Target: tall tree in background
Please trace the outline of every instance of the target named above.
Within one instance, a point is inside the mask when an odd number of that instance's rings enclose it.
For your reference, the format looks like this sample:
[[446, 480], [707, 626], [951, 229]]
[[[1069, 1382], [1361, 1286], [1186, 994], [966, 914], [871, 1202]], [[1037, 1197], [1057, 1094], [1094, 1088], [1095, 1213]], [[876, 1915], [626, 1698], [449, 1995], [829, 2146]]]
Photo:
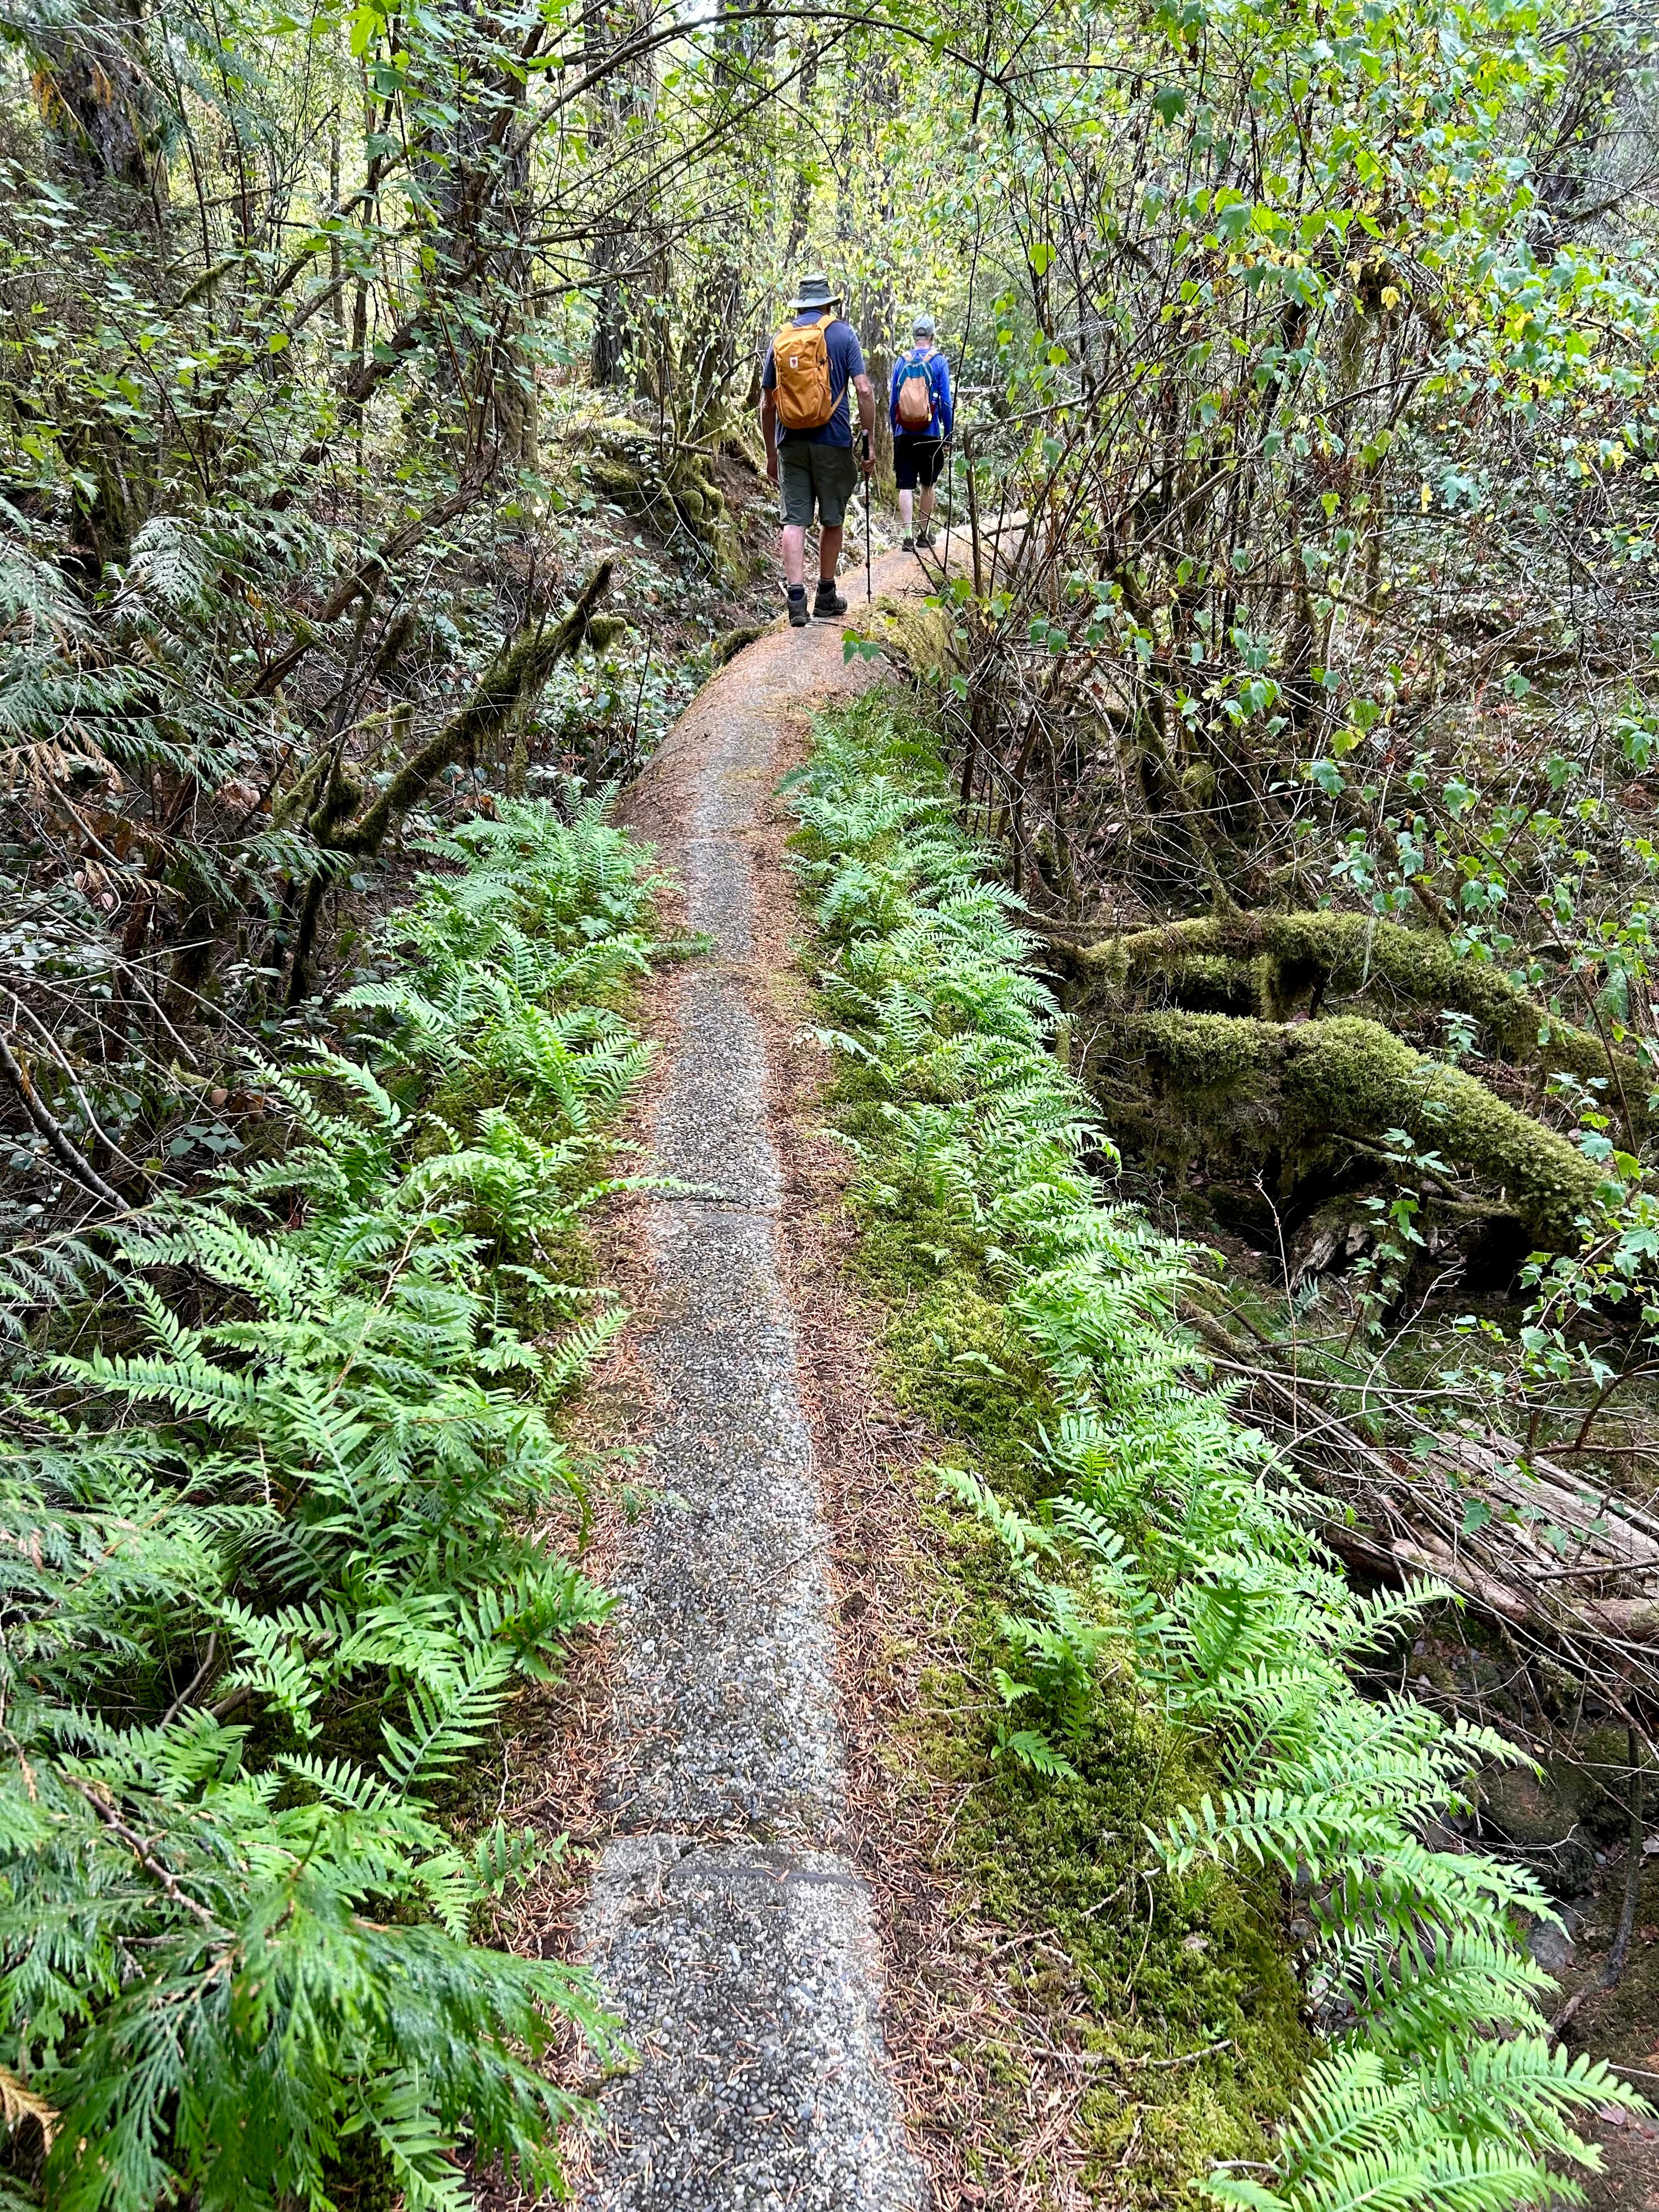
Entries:
[[131, 198], [131, 217], [160, 226], [167, 195], [161, 105], [152, 82], [144, 11], [137, 0], [108, 0], [108, 4], [59, 15], [44, 9], [27, 24], [33, 87], [50, 145], [66, 175], [87, 188], [118, 187]]

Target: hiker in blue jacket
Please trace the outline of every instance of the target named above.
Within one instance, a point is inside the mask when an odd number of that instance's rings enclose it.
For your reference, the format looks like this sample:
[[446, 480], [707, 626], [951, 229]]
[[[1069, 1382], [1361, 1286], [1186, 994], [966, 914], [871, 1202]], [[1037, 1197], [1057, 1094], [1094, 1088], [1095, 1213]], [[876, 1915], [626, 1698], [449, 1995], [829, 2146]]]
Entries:
[[946, 445], [953, 432], [954, 412], [951, 378], [945, 357], [935, 346], [935, 324], [931, 315], [917, 314], [913, 324], [913, 347], [895, 360], [890, 396], [890, 419], [893, 431], [894, 463], [904, 550], [933, 546], [931, 522], [937, 481], [943, 468]]

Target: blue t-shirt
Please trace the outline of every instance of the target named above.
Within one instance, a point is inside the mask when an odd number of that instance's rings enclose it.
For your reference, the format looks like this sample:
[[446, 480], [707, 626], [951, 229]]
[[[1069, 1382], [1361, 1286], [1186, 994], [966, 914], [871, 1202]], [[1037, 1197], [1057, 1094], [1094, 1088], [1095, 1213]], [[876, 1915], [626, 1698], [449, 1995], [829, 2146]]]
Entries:
[[[890, 391], [890, 420], [896, 434], [939, 439], [951, 437], [953, 428], [953, 402], [947, 362], [943, 354], [934, 350], [928, 358], [926, 348], [919, 346], [898, 356], [894, 364]], [[908, 362], [920, 362], [926, 358], [933, 398], [932, 417], [926, 430], [909, 431], [899, 424], [897, 405], [901, 373]]]
[[[833, 404], [827, 422], [812, 428], [793, 429], [779, 425], [778, 445], [790, 442], [820, 443], [850, 447], [853, 442], [848, 392], [853, 380], [866, 372], [859, 337], [850, 323], [836, 318], [827, 324], [825, 334]], [[763, 390], [775, 390], [777, 379], [773, 349], [769, 345], [762, 381]], [[793, 319], [794, 326], [806, 327], [821, 320], [821, 312], [799, 313]]]

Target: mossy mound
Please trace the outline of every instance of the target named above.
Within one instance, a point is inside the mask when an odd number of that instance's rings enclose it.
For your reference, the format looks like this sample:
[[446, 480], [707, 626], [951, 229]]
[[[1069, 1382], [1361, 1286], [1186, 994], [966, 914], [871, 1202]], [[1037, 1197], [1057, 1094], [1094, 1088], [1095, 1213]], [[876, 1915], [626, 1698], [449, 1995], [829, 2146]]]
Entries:
[[583, 472], [591, 487], [647, 523], [666, 543], [682, 530], [725, 566], [730, 563], [735, 540], [725, 495], [713, 478], [711, 458], [697, 446], [682, 443], [672, 434], [623, 415], [586, 415], [574, 417], [567, 434], [568, 442], [581, 454]]
[[897, 598], [884, 595], [877, 599], [863, 625], [867, 635], [884, 647], [890, 658], [908, 673], [925, 682], [947, 664], [951, 638], [950, 620], [945, 611], [915, 597]]
[[[1248, 1887], [1208, 1870], [1179, 1882], [1143, 1876], [1142, 1823], [1156, 1823], [1174, 1808], [1187, 1778], [1171, 1765], [1164, 1735], [1153, 1716], [1124, 1700], [1102, 1700], [1086, 1739], [1067, 1745], [1079, 1782], [1039, 1783], [1002, 1771], [975, 1796], [960, 1844], [988, 1910], [1009, 1926], [1047, 1928], [1070, 1970], [1038, 1951], [1024, 1976], [1026, 1990], [1048, 1989], [1058, 2010], [1083, 2005], [1094, 2018], [1082, 2036], [1100, 2074], [1082, 2109], [1096, 2175], [1103, 2180], [1135, 2136], [1135, 2201], [1160, 2208], [1197, 2201], [1194, 2177], [1214, 2160], [1261, 2156], [1265, 2127], [1286, 2110], [1310, 2052], [1300, 1992], [1286, 1960], [1285, 1912], [1275, 1882]], [[1171, 2068], [1169, 2059], [1207, 2049], [1204, 2059]], [[1118, 1910], [1102, 1905], [1126, 1887], [1132, 1894]]]
[[1002, 1493], [1030, 1504], [1043, 1488], [1035, 1453], [1042, 1421], [1056, 1411], [1046, 1381], [1005, 1310], [958, 1270], [939, 1274], [932, 1285], [894, 1312], [886, 1340], [896, 1399], [954, 1435], [972, 1435], [979, 1441], [981, 1459]]

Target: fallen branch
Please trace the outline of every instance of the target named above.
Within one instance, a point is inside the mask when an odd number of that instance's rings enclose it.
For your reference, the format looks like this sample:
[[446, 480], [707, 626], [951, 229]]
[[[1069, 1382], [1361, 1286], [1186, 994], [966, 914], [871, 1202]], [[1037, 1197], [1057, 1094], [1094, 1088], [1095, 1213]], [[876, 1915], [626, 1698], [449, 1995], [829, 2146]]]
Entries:
[[46, 1027], [20, 1000], [14, 996], [14, 1016], [27, 1023], [47, 1049], [64, 1077], [94, 1137], [106, 1147], [111, 1155], [136, 1174], [143, 1175], [139, 1165], [112, 1139], [102, 1127], [63, 1051]]
[[[1352, 1566], [1393, 1580], [1433, 1578], [1538, 1644], [1583, 1662], [1587, 1651], [1615, 1652], [1624, 1670], [1649, 1677], [1659, 1694], [1659, 1588], [1626, 1595], [1615, 1588], [1619, 1582], [1659, 1583], [1659, 1517], [1601, 1487], [1593, 1491], [1540, 1454], [1523, 1455], [1508, 1438], [1439, 1435], [1423, 1456], [1403, 1452], [1361, 1431], [1341, 1411], [1341, 1386], [1284, 1372], [1236, 1336], [1207, 1309], [1188, 1299], [1180, 1310], [1218, 1369], [1240, 1378], [1249, 1410], [1299, 1468], [1346, 1510], [1327, 1519], [1321, 1533], [1331, 1549]], [[1576, 1586], [1599, 1579], [1616, 1586], [1601, 1593]]]
[[1172, 2070], [1234, 2048], [1235, 2039], [1227, 2038], [1194, 2050], [1164, 2059], [1113, 2056], [1103, 2062], [1111, 2071], [1121, 2073]]
[[29, 1119], [68, 1173], [82, 1187], [106, 1203], [125, 1211], [130, 1202], [104, 1180], [80, 1152], [39, 1096], [23, 1066], [17, 1060], [4, 1030], [0, 1028], [0, 1067], [15, 1091]]
[[596, 644], [610, 642], [613, 626], [596, 615], [599, 602], [609, 593], [613, 563], [602, 560], [583, 586], [568, 613], [550, 629], [540, 623], [522, 631], [490, 665], [459, 711], [397, 771], [387, 786], [356, 822], [331, 839], [337, 848], [367, 856], [376, 852], [392, 823], [419, 801], [437, 775], [459, 757], [497, 736], [517, 711], [539, 696], [555, 665], [592, 639]]

